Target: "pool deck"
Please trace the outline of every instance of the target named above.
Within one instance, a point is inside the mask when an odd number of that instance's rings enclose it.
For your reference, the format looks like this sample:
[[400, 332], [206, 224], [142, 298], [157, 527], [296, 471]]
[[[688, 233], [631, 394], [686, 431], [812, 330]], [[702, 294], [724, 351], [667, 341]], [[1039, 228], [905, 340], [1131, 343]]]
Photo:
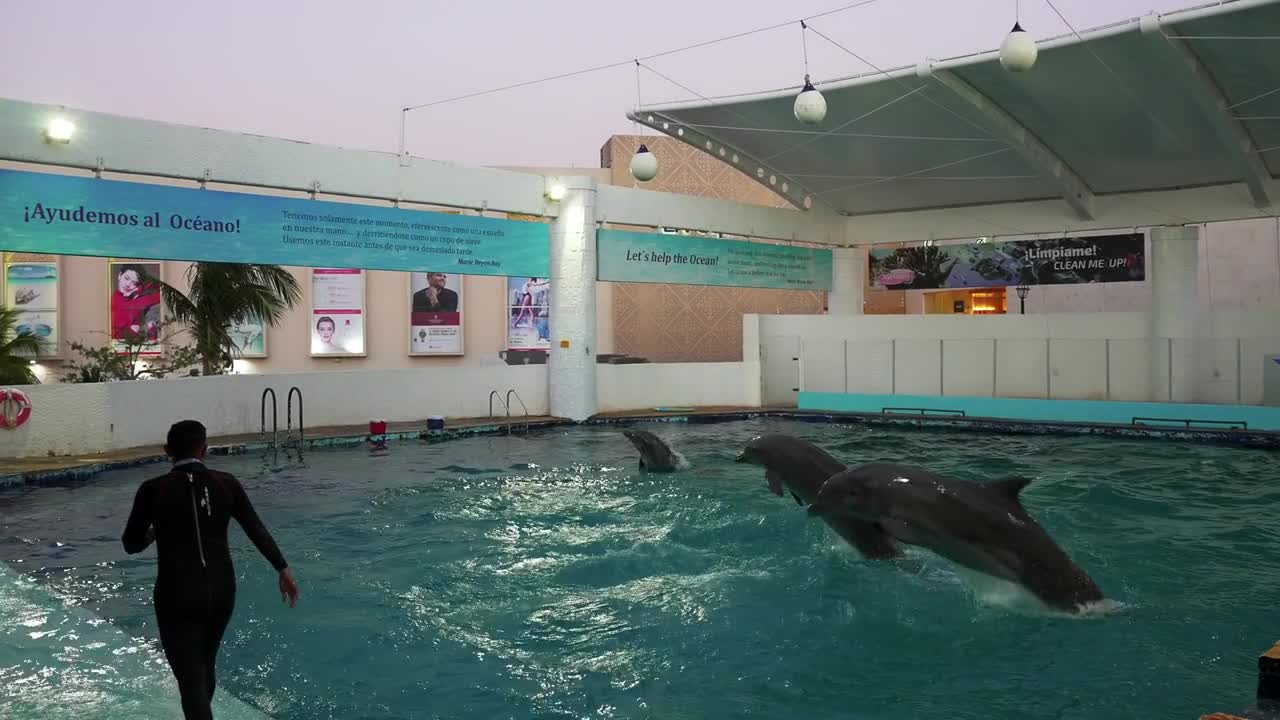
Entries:
[[[137, 467], [163, 461], [165, 452], [160, 444], [86, 454], [0, 459], [0, 488], [34, 484], [45, 484], [86, 479], [104, 471]], [[386, 437], [391, 441], [412, 439], [441, 440], [474, 435], [524, 432], [526, 421], [530, 430], [571, 423], [565, 419], [549, 416], [531, 416], [508, 421], [505, 417], [449, 418], [444, 432], [426, 432], [426, 420], [388, 423]], [[666, 412], [649, 409], [601, 413], [588, 422], [614, 423], [654, 420], [686, 420], [690, 418], [729, 419], [782, 413], [795, 408], [725, 407], [676, 408]], [[358, 445], [367, 442], [368, 432], [367, 424], [306, 428], [304, 449]], [[229, 455], [271, 450], [268, 437], [258, 433], [209, 437], [210, 455]], [[280, 445], [282, 449], [289, 443], [284, 434], [280, 433]]]

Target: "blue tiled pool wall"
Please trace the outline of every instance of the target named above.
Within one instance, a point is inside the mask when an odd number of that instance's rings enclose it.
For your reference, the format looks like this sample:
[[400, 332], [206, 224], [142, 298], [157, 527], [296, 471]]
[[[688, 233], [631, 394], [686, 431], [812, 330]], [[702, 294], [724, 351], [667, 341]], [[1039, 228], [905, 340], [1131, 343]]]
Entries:
[[972, 396], [899, 395], [801, 392], [798, 397], [799, 410], [886, 414], [890, 412], [921, 412], [932, 415], [954, 415], [1015, 421], [1072, 424], [1151, 425], [1158, 422], [1171, 424], [1211, 426], [1217, 429], [1236, 429], [1280, 432], [1280, 407], [1268, 406], [1078, 400]]
[[[778, 417], [805, 422], [839, 424], [881, 425], [945, 432], [1052, 435], [1061, 434], [1203, 442], [1280, 450], [1280, 432], [1270, 430], [1240, 429], [1195, 428], [1071, 421], [1047, 421], [966, 415], [885, 413], [880, 410], [887, 407], [945, 410], [938, 398], [913, 398], [909, 396], [886, 396], [894, 399], [890, 405], [877, 405], [875, 411], [805, 408], [790, 410], [735, 411], [720, 413], [606, 417], [591, 418], [580, 425], [629, 425], [659, 423], [693, 424], [730, 422], [769, 417]], [[140, 467], [165, 461], [164, 456], [156, 456], [105, 462], [75, 467], [6, 475], [0, 475], [0, 488], [24, 485], [54, 485], [86, 481], [103, 472]], [[430, 431], [420, 430], [389, 432], [384, 436], [388, 442], [415, 441], [440, 442], [464, 437], [526, 432], [517, 424], [505, 423]], [[370, 442], [367, 434], [347, 436], [305, 439], [302, 450], [363, 446]], [[209, 447], [211, 455], [236, 455], [271, 451], [270, 442], [262, 442]], [[816, 399], [813, 393], [801, 393], [804, 404], [872, 406], [877, 402], [866, 399], [879, 396], [863, 396], [857, 401], [833, 400], [825, 395]], [[566, 419], [531, 423], [527, 432], [541, 431], [572, 423]], [[295, 449], [281, 444], [280, 452]]]

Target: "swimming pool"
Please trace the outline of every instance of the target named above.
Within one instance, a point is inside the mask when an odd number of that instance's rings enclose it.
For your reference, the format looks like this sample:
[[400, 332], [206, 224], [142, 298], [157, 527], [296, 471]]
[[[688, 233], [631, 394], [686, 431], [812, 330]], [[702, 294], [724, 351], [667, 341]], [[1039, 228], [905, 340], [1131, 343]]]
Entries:
[[[726, 424], [639, 424], [671, 438], [693, 467], [675, 475], [640, 475], [635, 451], [615, 426], [575, 426], [510, 437], [474, 437], [437, 444], [401, 443], [379, 458], [364, 450], [312, 451], [301, 465], [270, 471], [257, 456], [215, 458], [212, 465], [240, 474], [289, 559], [303, 590], [297, 609], [282, 607], [269, 567], [238, 530], [232, 531], [241, 581], [237, 610], [220, 658], [219, 708], [227, 717], [324, 718], [887, 718], [891, 717], [1006, 718], [1187, 717], [1248, 704], [1255, 689], [1255, 656], [1274, 639], [1274, 599], [1280, 591], [1279, 500], [1274, 452], [1158, 442], [926, 432], [767, 418]], [[154, 551], [127, 558], [117, 540], [135, 488], [156, 466], [104, 474], [88, 485], [15, 490], [0, 495], [0, 641], [0, 716], [172, 718], [178, 704], [164, 665], [149, 652]], [[903, 458], [979, 480], [1022, 473], [1037, 477], [1022, 501], [1121, 607], [1086, 620], [1049, 616], [957, 575], [952, 565], [921, 552], [915, 573], [861, 560], [821, 522], [810, 520], [793, 501], [768, 494], [761, 469], [730, 462], [747, 439], [768, 430], [809, 438], [848, 462]]]

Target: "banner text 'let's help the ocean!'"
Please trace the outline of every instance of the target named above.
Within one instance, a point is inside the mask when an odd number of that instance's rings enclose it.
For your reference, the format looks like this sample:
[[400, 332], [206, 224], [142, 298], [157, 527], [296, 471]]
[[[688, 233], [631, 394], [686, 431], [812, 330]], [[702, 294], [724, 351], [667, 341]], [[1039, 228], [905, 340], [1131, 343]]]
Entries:
[[438, 271], [464, 274], [546, 276], [549, 272], [549, 228], [546, 224], [362, 205], [5, 170], [0, 170], [0, 222], [6, 250], [74, 255], [414, 271]]
[[599, 230], [598, 235], [598, 279], [602, 281], [684, 284], [803, 290], [830, 290], [832, 282], [832, 255], [830, 250], [689, 236], [609, 230]]

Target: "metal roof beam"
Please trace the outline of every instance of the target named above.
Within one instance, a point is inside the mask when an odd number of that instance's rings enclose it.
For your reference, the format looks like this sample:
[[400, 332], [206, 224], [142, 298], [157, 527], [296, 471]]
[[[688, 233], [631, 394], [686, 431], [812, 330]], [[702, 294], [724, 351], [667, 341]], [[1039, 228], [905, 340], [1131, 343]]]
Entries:
[[750, 154], [712, 135], [665, 114], [644, 110], [627, 112], [629, 119], [682, 142], [730, 166], [785, 200], [798, 209], [808, 211], [837, 213], [837, 210], [824, 201], [819, 194], [809, 189], [805, 183], [764, 163]]
[[988, 97], [950, 70], [936, 70], [931, 63], [923, 63], [917, 67], [917, 75], [945, 87], [981, 115], [986, 125], [1023, 157], [1036, 172], [1059, 186], [1064, 200], [1084, 221], [1094, 220], [1094, 194], [1082, 178], [1074, 172], [1056, 152], [1038, 138], [1024, 125]]
[[1188, 98], [1195, 103], [1237, 166], [1249, 191], [1255, 206], [1260, 209], [1268, 208], [1272, 204], [1266, 187], [1271, 176], [1262, 161], [1255, 143], [1241, 122], [1230, 109], [1230, 103], [1211, 74], [1189, 46], [1180, 39], [1168, 37], [1161, 29], [1161, 21], [1158, 15], [1150, 14], [1140, 20], [1140, 30], [1143, 37], [1147, 38], [1158, 56], [1164, 59], [1171, 68], [1177, 68], [1170, 79], [1180, 83]]

